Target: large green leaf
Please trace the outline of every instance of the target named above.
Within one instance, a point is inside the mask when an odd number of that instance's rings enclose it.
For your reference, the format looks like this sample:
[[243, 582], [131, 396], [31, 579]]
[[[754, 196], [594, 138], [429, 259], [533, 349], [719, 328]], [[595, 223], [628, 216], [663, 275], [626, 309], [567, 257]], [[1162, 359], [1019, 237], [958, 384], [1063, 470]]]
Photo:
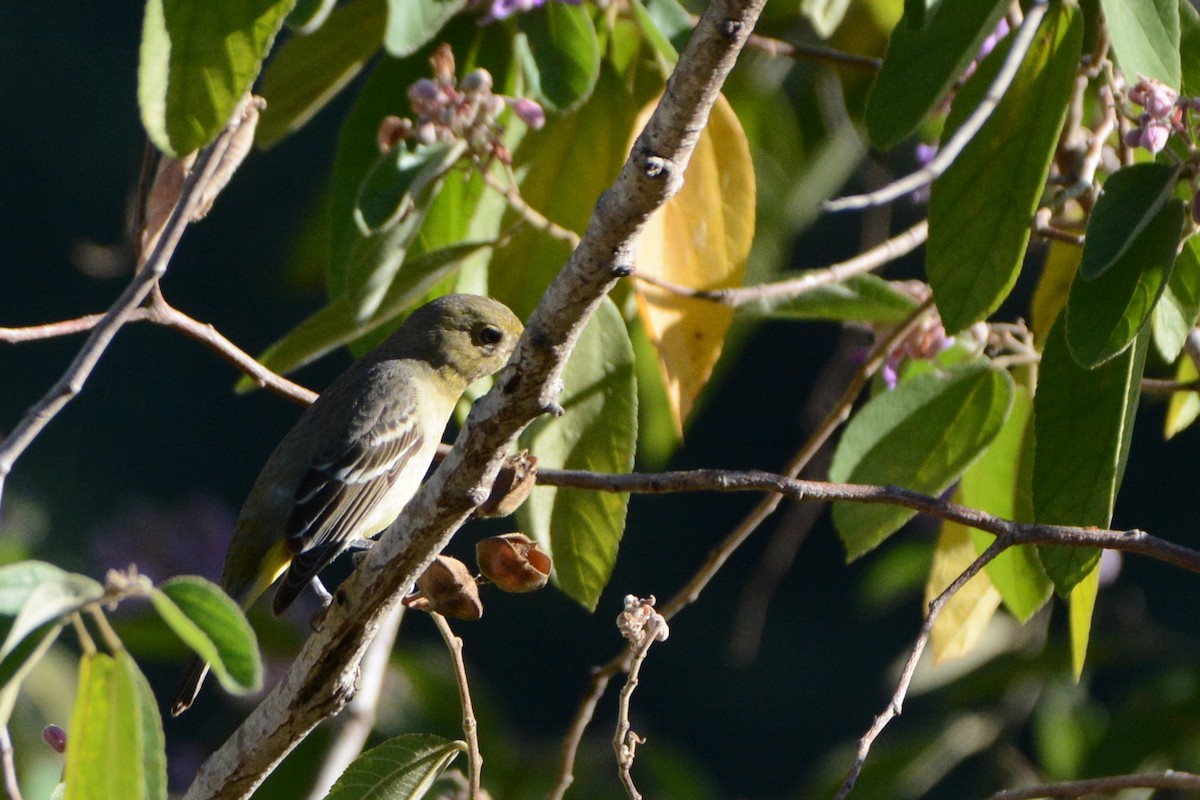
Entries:
[[1200, 95], [1200, 11], [1193, 6], [1189, 0], [1178, 0], [1181, 30], [1179, 51], [1181, 59], [1182, 93], [1191, 96]]
[[[1074, 84], [1083, 37], [1082, 13], [1072, 4], [1053, 4], [1006, 94], [984, 125], [942, 177], [933, 184], [930, 202], [927, 272], [943, 321], [950, 332], [958, 331], [989, 315], [1005, 299], [1019, 274], [1030, 234], [1030, 223], [1041, 196]], [[981, 100], [1000, 63], [1000, 52], [985, 61], [956, 99], [942, 138], [947, 140]]]
[[859, 275], [794, 296], [766, 297], [738, 305], [737, 310], [740, 315], [775, 319], [855, 321], [894, 324], [904, 321], [916, 309], [918, 302], [912, 295], [894, 288], [888, 281], [873, 275]]
[[262, 147], [269, 147], [305, 124], [361, 72], [367, 61], [381, 47], [386, 13], [386, 0], [355, 0], [333, 10], [320, 28], [311, 35], [290, 37], [266, 66], [260, 93], [268, 102], [256, 129], [256, 142]]
[[[11, 616], [17, 615], [33, 590], [43, 583], [53, 582], [58, 583], [68, 580], [68, 573], [53, 564], [34, 560], [29, 560], [0, 566], [0, 615]], [[102, 590], [99, 584], [94, 584], [94, 588]]]
[[1141, 76], [1155, 78], [1176, 90], [1181, 88], [1180, 34], [1180, 10], [1177, 0], [1100, 0], [1100, 6], [1104, 14], [1116, 61], [1131, 85]]
[[[1140, 384], [1149, 336], [1145, 332], [1125, 352], [1093, 369], [1082, 369], [1069, 352], [1065, 330], [1065, 320], [1061, 314], [1050, 331], [1041, 362], [1034, 408], [1036, 446], [1032, 482], [1033, 515], [1037, 523], [1108, 526], [1126, 463], [1140, 391]], [[1038, 548], [1044, 566], [1059, 592], [1065, 594], [1094, 567], [1100, 552], [1085, 549], [1044, 546]]]
[[1165, 361], [1173, 361], [1178, 357], [1185, 343], [1186, 337], [1200, 316], [1200, 237], [1193, 235], [1184, 244], [1175, 260], [1166, 288], [1154, 309], [1152, 320], [1155, 344]]
[[[931, 494], [941, 494], [970, 466], [1001, 429], [1012, 404], [1013, 386], [1008, 374], [979, 362], [954, 367], [944, 375], [932, 370], [901, 383], [896, 389], [879, 394], [866, 404], [850, 422], [839, 443], [829, 471], [831, 481], [900, 486]], [[851, 560], [874, 549], [916, 513], [898, 506], [836, 503], [832, 514]]]
[[923, 21], [914, 20], [909, 7], [892, 33], [884, 60], [868, 97], [866, 111], [866, 124], [871, 143], [881, 149], [890, 149], [908, 137], [935, 106], [939, 103], [976, 57], [984, 41], [993, 31], [1009, 5], [1003, 0], [942, 0], [932, 9], [921, 9]]
[[465, 743], [427, 734], [406, 734], [388, 740], [359, 755], [334, 783], [325, 800], [422, 800], [433, 783], [458, 754], [466, 751]]
[[212, 141], [227, 123], [237, 103], [250, 88], [275, 37], [296, 0], [209, 0], [199, 3], [188, 0], [147, 0], [140, 55], [138, 97], [143, 124], [156, 147], [172, 155], [189, 153]]
[[238, 605], [215, 584], [195, 576], [181, 576], [164, 582], [151, 593], [151, 602], [158, 614], [183, 641], [208, 663], [224, 688], [231, 693], [244, 693], [257, 690], [262, 684], [262, 667], [255, 635]]
[[[612, 301], [605, 298], [582, 334], [566, 365], [560, 402], [566, 412], [559, 418], [540, 416], [521, 436], [519, 445], [530, 450], [542, 467], [625, 473], [632, 469], [637, 436], [637, 401], [632, 347], [623, 320]], [[553, 555], [555, 584], [565, 593], [592, 611], [609, 579], [624, 528], [628, 495], [541, 486], [535, 488], [518, 513], [522, 529]]]
[[600, 72], [600, 50], [596, 32], [589, 10], [581, 5], [570, 5], [559, 2], [551, 2], [518, 17], [519, 34], [516, 45], [523, 64], [528, 87], [527, 95], [537, 100], [549, 111], [564, 113], [574, 110], [590, 96]]
[[[1018, 496], [1022, 460], [1032, 457], [1032, 451], [1023, 454], [1026, 430], [1032, 406], [1031, 395], [1025, 387], [1017, 385], [1011, 412], [997, 436], [974, 464], [963, 473], [959, 489], [959, 499], [963, 504], [1006, 519], [1019, 519]], [[1011, 613], [1024, 623], [1049, 599], [1053, 587], [1043, 570], [1035, 549], [1029, 546], [1020, 546], [1007, 549], [988, 564], [985, 570]], [[972, 529], [971, 536], [977, 554], [981, 553], [995, 540], [992, 534]]]
[[167, 782], [165, 740], [162, 721], [155, 696], [146, 678], [128, 652], [122, 650], [116, 654], [117, 668], [125, 673], [125, 679], [133, 685], [138, 713], [138, 741], [144, 790], [143, 796], [149, 800], [165, 800], [167, 796]]
[[142, 725], [138, 689], [132, 675], [119, 661], [106, 653], [84, 653], [80, 662], [77, 695], [69, 727], [64, 776], [66, 800], [140, 800], [146, 797], [146, 783], [142, 753]]
[[1103, 191], [1089, 217], [1086, 237], [1078, 273], [1084, 279], [1090, 281], [1101, 275], [1128, 251], [1172, 195], [1179, 172], [1178, 166], [1147, 162], [1129, 166], [1119, 170], [1107, 178], [1103, 185]]
[[1092, 280], [1084, 280], [1081, 270], [1074, 279], [1064, 313], [1067, 343], [1074, 358], [1083, 367], [1093, 367], [1122, 352], [1144, 327], [1167, 283], [1175, 258], [1185, 212], [1183, 202], [1172, 198], [1155, 216], [1107, 272]]
[[409, 56], [434, 38], [446, 23], [466, 5], [466, 0], [388, 0], [389, 12], [384, 44], [390, 54], [399, 57]]
[[20, 599], [18, 610], [10, 623], [7, 619], [0, 621], [5, 636], [0, 647], [0, 660], [7, 659], [30, 634], [47, 630], [46, 626], [61, 623], [84, 606], [103, 597], [104, 589], [101, 584], [85, 576], [66, 572], [43, 562], [30, 561], [11, 565], [0, 570], [5, 606], [10, 609]]

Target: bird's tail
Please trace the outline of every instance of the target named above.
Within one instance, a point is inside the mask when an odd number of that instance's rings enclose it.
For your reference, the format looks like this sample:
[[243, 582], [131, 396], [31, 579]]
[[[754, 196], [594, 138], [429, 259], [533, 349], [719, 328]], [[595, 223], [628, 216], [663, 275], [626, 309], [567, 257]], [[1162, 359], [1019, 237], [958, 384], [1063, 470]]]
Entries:
[[193, 655], [189, 661], [176, 690], [171, 710], [172, 716], [178, 716], [190, 707], [198, 694], [209, 669], [209, 665], [197, 655]]

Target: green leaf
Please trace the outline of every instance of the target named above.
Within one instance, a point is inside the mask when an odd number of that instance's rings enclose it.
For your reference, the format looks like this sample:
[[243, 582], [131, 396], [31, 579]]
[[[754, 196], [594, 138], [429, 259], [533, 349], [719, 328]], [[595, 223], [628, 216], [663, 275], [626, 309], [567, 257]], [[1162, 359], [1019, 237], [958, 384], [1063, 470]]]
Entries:
[[[815, 31], [821, 38], [826, 39], [833, 35], [843, 20], [850, 4], [850, 0], [801, 0], [801, 12], [811, 23]], [[923, 12], [923, 0], [920, 3]]]
[[1182, 94], [1191, 96], [1200, 95], [1200, 12], [1187, 0], [1179, 0], [1178, 5], [1180, 16], [1180, 44], [1179, 51], [1181, 59]]
[[646, 39], [669, 64], [674, 64], [678, 59], [678, 45], [685, 43], [692, 30], [691, 18], [686, 9], [676, 0], [649, 0], [644, 4], [638, 0], [632, 0], [631, 5], [638, 25]]
[[1085, 661], [1095, 601], [1099, 588], [1099, 567], [1094, 568], [1071, 589], [1069, 600], [1069, 620], [1073, 675], [1076, 681], [1080, 679]]
[[189, 153], [211, 142], [227, 123], [233, 111], [255, 79], [275, 37], [296, 0], [209, 0], [200, 4], [189, 0], [147, 0], [140, 55], [138, 97], [143, 124], [156, 147], [175, 156]]
[[[1200, 393], [1192, 391], [1178, 391], [1172, 393], [1164, 423], [1164, 438], [1169, 440], [1175, 435], [1190, 426], [1200, 414]], [[1180, 381], [1193, 381], [1200, 377], [1193, 361], [1189, 358], [1179, 359], [1175, 378]]]
[[542, 7], [520, 15], [517, 19], [520, 32], [516, 44], [524, 67], [529, 96], [539, 101], [548, 112], [566, 113], [575, 109], [589, 97], [598, 79], [600, 67], [600, 49], [596, 31], [589, 11], [583, 6], [549, 1]]
[[[930, 201], [927, 273], [946, 328], [952, 333], [963, 329], [993, 312], [1009, 293], [1019, 274], [1030, 235], [1030, 222], [1041, 196], [1074, 84], [1083, 35], [1082, 15], [1074, 5], [1053, 3], [1008, 91], [981, 129], [945, 173], [933, 184]], [[1004, 55], [998, 52], [987, 58], [957, 97], [942, 137], [945, 142], [981, 101]], [[1010, 41], [997, 48], [1006, 52]]]
[[[1018, 501], [1020, 470], [1024, 455], [1022, 451], [1032, 407], [1032, 398], [1027, 388], [1017, 385], [1011, 412], [1000, 431], [976, 462], [963, 473], [959, 489], [959, 499], [963, 504], [1006, 519], [1019, 520]], [[1010, 547], [986, 565], [985, 570], [1010, 612], [1022, 622], [1027, 621], [1050, 597], [1052, 585], [1043, 570], [1035, 548], [1028, 546]], [[972, 529], [970, 535], [978, 556], [996, 539], [992, 534]]]
[[899, 323], [911, 315], [919, 303], [913, 296], [893, 287], [891, 283], [874, 275], [857, 275], [834, 284], [822, 286], [802, 294], [789, 297], [765, 297], [737, 306], [737, 312], [741, 315], [774, 319], [855, 321], [889, 324]]
[[465, 743], [427, 734], [407, 734], [390, 739], [358, 756], [335, 782], [325, 800], [421, 800], [434, 782], [459, 753], [467, 751]]
[[[625, 473], [632, 469], [637, 435], [637, 407], [632, 346], [620, 314], [610, 299], [605, 298], [582, 334], [566, 365], [560, 402], [566, 412], [560, 418], [540, 417], [520, 436], [520, 446], [529, 449], [541, 467]], [[624, 528], [628, 495], [538, 486], [518, 512], [523, 530], [553, 555], [555, 582], [562, 591], [592, 611], [608, 581]]]
[[139, 736], [138, 740], [144, 786], [143, 797], [149, 800], [167, 800], [167, 781], [165, 740], [162, 721], [155, 696], [146, 678], [128, 652], [120, 651], [115, 656], [118, 668], [124, 671], [126, 680], [133, 685], [138, 713]]
[[138, 800], [145, 797], [146, 785], [141, 749], [142, 729], [137, 687], [129, 672], [112, 657], [103, 653], [88, 653], [81, 656], [77, 695], [69, 727], [64, 776], [66, 800]]
[[[1046, 524], [1108, 526], [1110, 519], [1126, 463], [1140, 392], [1140, 384], [1149, 336], [1144, 334], [1120, 355], [1091, 370], [1081, 368], [1071, 355], [1067, 345], [1064, 320], [1061, 314], [1050, 331], [1041, 361], [1037, 391], [1033, 402], [1036, 445], [1032, 481], [1033, 515], [1036, 522]], [[1099, 557], [1099, 551], [1055, 546], [1039, 546], [1039, 553], [1044, 567], [1060, 593], [1065, 594], [1089, 572]]]
[[0, 567], [0, 615], [16, 616], [32, 591], [38, 586], [47, 582], [60, 582], [66, 579], [68, 573], [56, 566], [42, 561], [28, 560]]
[[1180, 35], [1180, 12], [1177, 0], [1100, 0], [1117, 63], [1131, 86], [1141, 76], [1154, 78], [1178, 91], [1181, 84]]
[[419, 198], [430, 198], [436, 184], [465, 152], [465, 145], [453, 146], [439, 142], [428, 146], [418, 146], [412, 151], [404, 144], [380, 156], [361, 184], [356, 209], [357, 217], [365, 234], [372, 234], [394, 226], [420, 205]]
[[1103, 191], [1089, 217], [1086, 237], [1078, 273], [1085, 280], [1090, 281], [1100, 276], [1128, 251], [1172, 195], [1180, 169], [1174, 165], [1146, 162], [1125, 167], [1112, 174], [1103, 185]]
[[[944, 375], [931, 371], [904, 381], [896, 389], [874, 396], [849, 423], [839, 443], [829, 471], [831, 481], [884, 485], [898, 485], [929, 494], [941, 494], [970, 466], [1001, 429], [1012, 404], [1013, 386], [1008, 374], [979, 362], [954, 367]], [[916, 512], [898, 506], [834, 503], [833, 517], [851, 560], [871, 551], [912, 517]]]
[[446, 23], [466, 5], [466, 0], [388, 0], [389, 12], [384, 44], [388, 52], [397, 57], [409, 56], [435, 37]]
[[42, 562], [24, 562], [0, 569], [7, 584], [5, 591], [5, 602], [10, 605], [23, 591], [25, 595], [0, 647], [0, 659], [7, 658], [30, 634], [47, 630], [47, 625], [59, 624], [82, 607], [103, 597], [105, 589], [99, 583], [85, 576], [65, 572]]
[[1174, 262], [1185, 213], [1183, 202], [1173, 198], [1155, 216], [1126, 251], [1105, 274], [1093, 280], [1084, 280], [1079, 273], [1073, 282], [1064, 313], [1067, 343], [1074, 358], [1082, 367], [1094, 367], [1125, 350], [1145, 325], [1166, 285]]
[[297, 0], [292, 10], [285, 20], [285, 25], [291, 30], [300, 35], [311, 35], [322, 27], [335, 10], [337, 0]]
[[[564, 228], [582, 234], [598, 197], [617, 175], [628, 154], [637, 109], [621, 80], [605, 65], [590, 99], [573, 114], [549, 119], [544, 129], [528, 134], [517, 153], [515, 167], [522, 176], [520, 190], [524, 201]], [[493, 296], [510, 307], [522, 320], [527, 317], [568, 258], [571, 248], [563, 242], [527, 227], [513, 234], [509, 244], [494, 255], [488, 275]]]
[[923, 11], [924, 20], [914, 20], [908, 3], [903, 17], [892, 32], [885, 57], [868, 97], [865, 118], [871, 143], [882, 150], [890, 149], [906, 139], [937, 104], [943, 100], [949, 90], [976, 57], [985, 39], [993, 32], [1008, 6], [1003, 0], [942, 0], [935, 8]]
[[[317, 359], [335, 349], [380, 329], [392, 327], [438, 283], [461, 267], [464, 260], [491, 249], [493, 242], [469, 242], [408, 257], [390, 285], [375, 314], [363, 322], [357, 321], [350, 300], [343, 296], [334, 299], [264, 351], [258, 358], [263, 365], [280, 374], [287, 374]], [[249, 377], [243, 377], [237, 384], [237, 391], [248, 391], [257, 387]]]
[[256, 128], [256, 141], [260, 147], [270, 147], [304, 125], [356, 77], [381, 46], [386, 12], [386, 0], [356, 0], [333, 10], [328, 19], [314, 34], [290, 37], [266, 66], [260, 93], [268, 102]]
[[236, 695], [258, 690], [262, 683], [262, 668], [256, 637], [238, 605], [215, 584], [195, 576], [182, 576], [166, 581], [151, 593], [152, 605], [163, 620], [183, 641], [208, 663], [224, 689]]
[[1159, 302], [1155, 304], [1152, 320], [1155, 344], [1165, 361], [1172, 362], [1179, 356], [1185, 343], [1187, 335], [1200, 316], [1200, 237], [1193, 235], [1184, 244], [1176, 258], [1165, 289]]

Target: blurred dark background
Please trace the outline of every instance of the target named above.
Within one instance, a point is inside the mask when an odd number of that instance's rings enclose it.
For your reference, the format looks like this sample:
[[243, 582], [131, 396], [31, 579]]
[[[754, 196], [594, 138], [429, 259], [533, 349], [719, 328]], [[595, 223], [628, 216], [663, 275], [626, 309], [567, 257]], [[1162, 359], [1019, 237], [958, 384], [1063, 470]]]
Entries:
[[[825, 515], [806, 536], [810, 510], [783, 508], [730, 562], [695, 606], [673, 622], [670, 642], [653, 648], [634, 699], [633, 729], [647, 737], [634, 773], [648, 797], [826, 797], [851, 761], [847, 747], [885, 706], [898, 664], [920, 625], [920, 586], [937, 528], [919, 520], [882, 551], [849, 566]], [[976, 797], [1021, 778], [1106, 774], [1127, 769], [1200, 767], [1194, 577], [1160, 564], [1128, 558], [1098, 603], [1090, 665], [1081, 684], [1071, 683], [1061, 602], [1021, 629], [999, 622], [988, 635], [986, 663], [961, 679], [952, 667], [927, 672], [868, 766], [855, 797]], [[0, 525], [5, 558], [34, 556], [95, 577], [132, 562], [158, 581], [180, 571], [217, 577], [231, 520], [263, 461], [299, 410], [266, 392], [234, 395], [235, 372], [210, 351], [170, 330], [137, 323], [122, 330], [81, 394], [20, 459], [6, 487]], [[144, 147], [135, 98], [140, 3], [0, 5], [0, 327], [32, 325], [103, 311], [124, 287], [131, 261], [124, 227]], [[608, 660], [621, 647], [614, 621], [624, 594], [670, 596], [756, 501], [753, 496], [634, 497], [616, 573], [594, 617], [551, 590], [531, 596], [489, 595], [483, 621], [459, 626], [481, 709], [486, 781], [500, 797], [540, 796], [558, 764], [557, 748], [594, 665]], [[318, 204], [346, 97], [298, 135], [246, 162], [207, 220], [188, 230], [162, 286], [168, 301], [255, 354], [323, 302], [319, 275], [294, 250]], [[832, 325], [770, 323], [744, 333], [670, 466], [780, 469], [824, 407], [816, 387], [847, 379], [846, 350], [862, 337]], [[1163, 445], [1161, 401], [1144, 403], [1114, 525], [1136, 527], [1194, 546], [1195, 429]], [[458, 710], [445, 655], [431, 625], [413, 615], [402, 632], [382, 731], [457, 734]], [[71, 337], [0, 347], [0, 431], [7, 431], [63, 372], [83, 339]], [[184, 721], [168, 721], [168, 748], [177, 789], [250, 708], [209, 688]], [[17, 717], [33, 731], [13, 728], [19, 754], [39, 788], [61, 767], [48, 753], [32, 755], [41, 724], [67, 722], [71, 684], [31, 689]], [[620, 797], [610, 758], [616, 686], [603, 699], [580, 762], [576, 797]], [[152, 622], [132, 612], [121, 628], [161, 697], [167, 697], [183, 654]], [[857, 218], [821, 219], [792, 246], [796, 266], [817, 266], [857, 252], [866, 226]], [[305, 608], [281, 622], [254, 615], [276, 678], [305, 633]], [[320, 747], [318, 735], [265, 786], [263, 796], [296, 797]], [[340, 352], [298, 376], [317, 390], [349, 360]], [[480, 534], [507, 529], [500, 523], [469, 526], [454, 546], [466, 552]], [[762, 594], [763, 564], [775, 565], [779, 583], [768, 604]], [[915, 220], [920, 209], [900, 209], [894, 230]], [[870, 180], [884, 165], [872, 162], [855, 180]]]

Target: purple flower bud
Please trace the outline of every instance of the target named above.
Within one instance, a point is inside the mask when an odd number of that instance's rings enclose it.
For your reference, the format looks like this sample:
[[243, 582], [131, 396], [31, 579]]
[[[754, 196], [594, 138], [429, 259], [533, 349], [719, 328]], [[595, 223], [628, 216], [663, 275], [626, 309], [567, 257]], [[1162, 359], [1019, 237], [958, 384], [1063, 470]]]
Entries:
[[539, 104], [526, 98], [515, 98], [509, 102], [515, 114], [527, 125], [534, 130], [539, 130], [545, 124], [545, 112]]
[[901, 357], [898, 353], [894, 353], [888, 357], [882, 368], [882, 376], [886, 386], [889, 390], [895, 389], [898, 383], [898, 368]]
[[938, 143], [932, 143], [930, 144], [919, 142], [915, 148], [914, 154], [917, 162], [923, 166], [927, 166], [932, 162], [938, 151]]
[[1169, 87], [1157, 82], [1152, 82], [1144, 107], [1153, 118], [1163, 119], [1170, 115], [1173, 110], [1178, 97], [1177, 93]]
[[43, 728], [42, 734], [42, 738], [45, 744], [57, 753], [64, 753], [67, 745], [67, 735], [65, 730], [58, 726], [53, 724], [49, 724]]
[[434, 143], [437, 139], [437, 129], [434, 123], [423, 119], [416, 127], [413, 132], [413, 139], [419, 144], [428, 145]]
[[488, 71], [484, 69], [476, 69], [465, 75], [460, 84], [460, 89], [465, 93], [471, 94], [488, 92], [492, 89], [493, 83], [492, 77]]
[[517, 13], [523, 13], [544, 4], [546, 0], [493, 0], [489, 11], [480, 22], [486, 23], [506, 18]]
[[1153, 122], [1142, 129], [1140, 145], [1155, 155], [1164, 148], [1170, 135], [1170, 129], [1167, 125], [1157, 122]]
[[1001, 18], [994, 31], [986, 38], [981, 46], [977, 59], [981, 60], [991, 53], [1000, 40], [1007, 36], [1010, 31], [1010, 27], [1006, 18]]
[[1133, 148], [1140, 147], [1144, 130], [1139, 126], [1126, 131], [1122, 138], [1123, 143], [1126, 147]]
[[431, 104], [435, 103], [439, 100], [442, 93], [435, 82], [427, 78], [421, 78], [411, 85], [408, 91], [408, 95], [411, 102], [425, 104]]

